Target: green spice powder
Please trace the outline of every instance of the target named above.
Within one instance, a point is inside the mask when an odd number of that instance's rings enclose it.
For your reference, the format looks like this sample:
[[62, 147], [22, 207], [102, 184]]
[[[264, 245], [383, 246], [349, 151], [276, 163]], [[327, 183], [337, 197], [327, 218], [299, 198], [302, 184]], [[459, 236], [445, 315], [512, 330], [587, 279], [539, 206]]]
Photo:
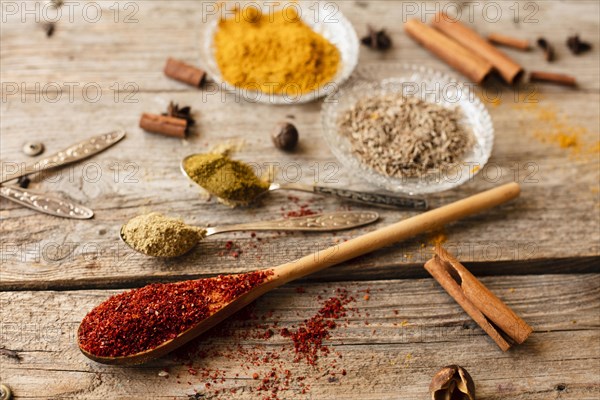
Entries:
[[138, 251], [150, 256], [159, 257], [172, 257], [181, 255], [192, 249], [204, 236], [205, 230], [187, 225], [180, 219], [170, 218], [156, 212], [147, 214], [138, 216], [132, 219], [124, 225], [121, 232], [122, 236], [126, 243]]
[[183, 166], [188, 175], [197, 183], [211, 193], [226, 201], [238, 204], [248, 204], [258, 196], [268, 190], [269, 183], [258, 178], [251, 167], [243, 162], [231, 159], [224, 154], [209, 153], [207, 154], [198, 154], [186, 159]]

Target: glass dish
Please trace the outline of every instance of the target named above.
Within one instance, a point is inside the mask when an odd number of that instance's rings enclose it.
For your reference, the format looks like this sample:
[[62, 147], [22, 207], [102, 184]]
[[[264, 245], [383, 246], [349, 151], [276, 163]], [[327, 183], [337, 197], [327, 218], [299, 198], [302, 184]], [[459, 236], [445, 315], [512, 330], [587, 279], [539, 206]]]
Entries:
[[[359, 68], [345, 84], [325, 99], [321, 113], [321, 120], [326, 141], [336, 158], [348, 169], [350, 174], [354, 174], [375, 185], [390, 191], [412, 194], [425, 194], [445, 191], [461, 185], [473, 177], [487, 162], [491, 154], [494, 138], [494, 131], [491, 118], [484, 105], [470, 88], [446, 74], [424, 67], [412, 65], [379, 64]], [[337, 122], [339, 116], [354, 105], [358, 100], [368, 95], [401, 93], [418, 97], [425, 101], [431, 102], [448, 107], [458, 106], [462, 111], [462, 119], [458, 122], [472, 132], [476, 141], [472, 149], [463, 157], [463, 161], [443, 171], [433, 171], [418, 177], [389, 177], [365, 165], [352, 152], [349, 140], [338, 133]]]
[[[232, 5], [228, 5], [227, 12], [218, 11], [211, 15], [207, 15], [201, 34], [201, 64], [208, 75], [222, 90], [231, 91], [252, 102], [275, 104], [297, 104], [310, 102], [333, 92], [351, 75], [357, 64], [359, 52], [359, 41], [356, 33], [352, 25], [345, 17], [334, 3], [308, 2], [295, 3], [302, 20], [316, 32], [320, 34], [338, 48], [341, 58], [341, 67], [332, 81], [313, 91], [292, 98], [288, 96], [266, 93], [238, 88], [223, 80], [215, 58], [213, 46], [214, 37], [221, 16], [231, 17]], [[255, 7], [260, 3], [252, 2], [251, 4]], [[269, 8], [265, 7], [262, 12], [268, 12]]]

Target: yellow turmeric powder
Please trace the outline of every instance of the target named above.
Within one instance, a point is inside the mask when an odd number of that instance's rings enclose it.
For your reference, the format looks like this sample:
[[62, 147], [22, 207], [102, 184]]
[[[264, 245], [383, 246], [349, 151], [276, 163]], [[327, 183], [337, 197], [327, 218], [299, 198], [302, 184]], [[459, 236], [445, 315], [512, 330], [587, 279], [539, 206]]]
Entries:
[[315, 90], [332, 80], [338, 70], [340, 62], [340, 54], [336, 47], [302, 21], [293, 7], [266, 14], [262, 14], [254, 8], [238, 9], [235, 16], [220, 20], [214, 39], [214, 47], [217, 64], [225, 81], [237, 87], [266, 93], [283, 94], [294, 96]]

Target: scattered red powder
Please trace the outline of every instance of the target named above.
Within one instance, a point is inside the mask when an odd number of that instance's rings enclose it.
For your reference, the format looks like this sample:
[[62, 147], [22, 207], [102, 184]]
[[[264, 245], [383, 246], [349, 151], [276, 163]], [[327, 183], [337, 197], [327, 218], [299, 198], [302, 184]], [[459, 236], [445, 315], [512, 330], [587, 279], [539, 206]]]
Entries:
[[283, 206], [281, 209], [285, 218], [290, 218], [308, 216], [317, 214], [321, 211], [315, 211], [311, 209], [309, 203], [300, 204], [300, 198], [293, 196], [287, 196], [290, 203], [298, 208], [294, 210], [287, 210]]
[[212, 314], [226, 304], [264, 282], [273, 273], [272, 269], [243, 274], [220, 276], [204, 279], [165, 284], [154, 284], [119, 294], [111, 297], [88, 313], [81, 323], [78, 333], [79, 344], [82, 349], [97, 356], [109, 357], [126, 356], [154, 348], [178, 335]]
[[324, 340], [330, 337], [330, 330], [335, 329], [336, 325], [335, 320], [346, 316], [346, 305], [354, 300], [346, 290], [339, 289], [337, 295], [327, 300], [324, 305], [315, 316], [305, 321], [294, 333], [285, 328], [280, 331], [281, 335], [292, 339], [296, 353], [296, 361], [305, 358], [309, 364], [314, 365], [318, 358], [319, 354], [325, 354], [329, 353], [329, 348], [323, 344]]
[[239, 258], [243, 251], [238, 244], [232, 241], [227, 241], [224, 247], [224, 251], [218, 255], [223, 256], [227, 255], [234, 258]]
[[[279, 326], [281, 317], [271, 310], [258, 314], [254, 303], [183, 348], [179, 349], [175, 355], [183, 359], [184, 371], [192, 367], [199, 372], [193, 379], [198, 379], [202, 386], [195, 389], [196, 394], [189, 397], [198, 399], [211, 398], [230, 398], [233, 388], [226, 386], [239, 384], [238, 379], [249, 379], [251, 383], [244, 391], [249, 390], [251, 398], [264, 399], [280, 399], [298, 398], [303, 394], [310, 392], [312, 382], [325, 378], [329, 383], [338, 382], [346, 373], [339, 363], [343, 356], [334, 348], [329, 349], [325, 343], [331, 329], [347, 326], [347, 313], [359, 311], [349, 307], [348, 303], [354, 300], [346, 290], [336, 289], [335, 295], [323, 301], [321, 307], [315, 316], [305, 321], [299, 328], [292, 326], [287, 328]], [[227, 361], [238, 365], [238, 373], [216, 370], [208, 365], [227, 365]], [[290, 370], [289, 358], [299, 362], [307, 360], [309, 370], [300, 367]], [[273, 337], [273, 332], [280, 332], [291, 339], [289, 344], [275, 344], [282, 339]], [[313, 321], [320, 321], [322, 330], [315, 332], [312, 328], [319, 327], [319, 323]], [[328, 293], [331, 289], [324, 289], [324, 293]], [[305, 289], [297, 293], [306, 293]], [[208, 380], [211, 386], [205, 386]], [[325, 331], [326, 335], [318, 338]]]
[[289, 218], [298, 217], [308, 216], [317, 214], [318, 213], [302, 205], [301, 208], [298, 210], [293, 211], [289, 211], [285, 213], [285, 217]]

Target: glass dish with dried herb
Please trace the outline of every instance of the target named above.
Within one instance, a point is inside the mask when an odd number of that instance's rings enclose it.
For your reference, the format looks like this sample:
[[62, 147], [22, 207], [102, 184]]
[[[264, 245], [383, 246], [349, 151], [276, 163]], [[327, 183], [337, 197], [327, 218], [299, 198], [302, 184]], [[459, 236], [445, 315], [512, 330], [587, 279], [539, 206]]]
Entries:
[[491, 119], [484, 105], [469, 88], [446, 75], [423, 67], [402, 65], [381, 65], [360, 71], [360, 77], [343, 86], [324, 103], [322, 111], [322, 122], [326, 139], [333, 153], [352, 173], [388, 190], [413, 194], [433, 193], [453, 188], [469, 180], [486, 164], [492, 149], [494, 132]]

